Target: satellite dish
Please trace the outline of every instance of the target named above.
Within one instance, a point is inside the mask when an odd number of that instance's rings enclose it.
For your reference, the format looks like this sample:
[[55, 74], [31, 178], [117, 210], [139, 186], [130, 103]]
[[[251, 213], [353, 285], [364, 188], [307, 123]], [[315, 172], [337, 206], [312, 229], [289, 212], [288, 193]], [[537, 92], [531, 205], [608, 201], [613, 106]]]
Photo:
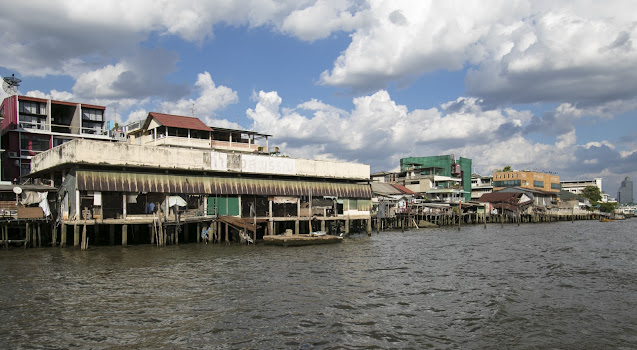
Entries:
[[18, 195], [22, 193], [22, 191], [21, 187], [20, 187], [17, 186], [13, 188], [13, 192], [17, 195]]
[[20, 85], [21, 79], [15, 78], [16, 77], [13, 73], [11, 77], [4, 77], [3, 80], [3, 84], [2, 82], [3, 89], [8, 95], [12, 96], [16, 94], [17, 94], [19, 85]]

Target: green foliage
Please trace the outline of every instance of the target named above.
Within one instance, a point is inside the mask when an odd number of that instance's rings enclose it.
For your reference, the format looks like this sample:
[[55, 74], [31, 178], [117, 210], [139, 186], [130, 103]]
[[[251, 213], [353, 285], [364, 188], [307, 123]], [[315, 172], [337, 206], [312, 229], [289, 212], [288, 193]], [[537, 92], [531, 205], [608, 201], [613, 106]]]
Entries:
[[616, 209], [617, 205], [616, 203], [601, 203], [599, 209], [601, 212], [612, 213]]
[[586, 186], [582, 192], [582, 195], [590, 200], [593, 204], [598, 202], [601, 201], [602, 197], [599, 188], [596, 186]]
[[505, 166], [502, 170], [504, 172], [510, 172], [512, 170], [510, 165]]

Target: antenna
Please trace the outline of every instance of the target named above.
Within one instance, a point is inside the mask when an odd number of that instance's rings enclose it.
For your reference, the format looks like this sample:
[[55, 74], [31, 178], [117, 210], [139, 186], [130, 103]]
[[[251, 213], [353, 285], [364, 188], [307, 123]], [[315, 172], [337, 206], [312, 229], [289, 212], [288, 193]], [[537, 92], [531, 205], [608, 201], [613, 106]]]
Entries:
[[192, 117], [195, 117], [195, 104], [193, 101], [191, 108], [191, 113]]
[[3, 85], [3, 89], [8, 95], [12, 96], [16, 94], [21, 81], [21, 79], [15, 78], [14, 74], [13, 73], [11, 77], [4, 77], [2, 87]]

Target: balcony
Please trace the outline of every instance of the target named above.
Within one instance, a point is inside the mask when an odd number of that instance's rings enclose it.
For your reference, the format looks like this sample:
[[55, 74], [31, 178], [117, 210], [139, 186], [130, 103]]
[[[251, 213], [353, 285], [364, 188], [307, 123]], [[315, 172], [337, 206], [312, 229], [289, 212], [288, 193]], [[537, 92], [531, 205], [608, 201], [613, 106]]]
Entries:
[[148, 146], [171, 146], [176, 147], [197, 148], [210, 149], [210, 140], [206, 139], [190, 138], [185, 137], [171, 136], [159, 135], [159, 137], [155, 139], [148, 141], [143, 145]]
[[211, 143], [211, 147], [217, 149], [233, 150], [242, 151], [247, 151], [249, 152], [258, 151], [259, 147], [258, 145], [238, 142], [234, 142], [224, 141], [213, 140]]

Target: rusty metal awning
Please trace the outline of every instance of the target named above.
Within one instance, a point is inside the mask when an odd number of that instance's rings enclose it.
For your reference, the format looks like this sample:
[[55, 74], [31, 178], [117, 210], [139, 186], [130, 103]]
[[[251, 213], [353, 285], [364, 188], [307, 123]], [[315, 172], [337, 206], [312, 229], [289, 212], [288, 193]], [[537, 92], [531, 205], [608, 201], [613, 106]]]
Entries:
[[76, 171], [77, 189], [83, 191], [118, 192], [141, 192], [183, 194], [234, 195], [302, 196], [320, 196], [331, 196], [345, 198], [371, 198], [371, 188], [369, 184], [354, 184], [350, 183], [262, 179], [231, 177], [223, 177], [135, 173], [88, 171]]

